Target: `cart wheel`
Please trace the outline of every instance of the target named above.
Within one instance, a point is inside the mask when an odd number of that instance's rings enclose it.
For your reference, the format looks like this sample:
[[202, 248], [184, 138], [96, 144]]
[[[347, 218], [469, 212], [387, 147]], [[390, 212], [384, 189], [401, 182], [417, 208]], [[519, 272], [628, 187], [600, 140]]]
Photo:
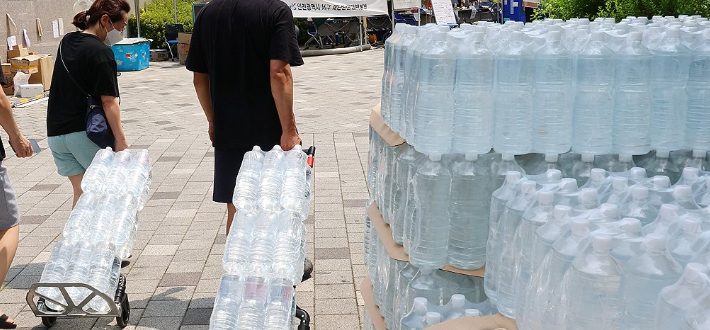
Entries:
[[116, 317], [117, 325], [121, 327], [126, 327], [130, 318], [130, 306], [127, 293], [124, 293], [121, 297], [120, 301], [121, 315], [122, 316]]
[[41, 317], [42, 321], [42, 324], [48, 328], [51, 328], [55, 323], [57, 319], [56, 317]]

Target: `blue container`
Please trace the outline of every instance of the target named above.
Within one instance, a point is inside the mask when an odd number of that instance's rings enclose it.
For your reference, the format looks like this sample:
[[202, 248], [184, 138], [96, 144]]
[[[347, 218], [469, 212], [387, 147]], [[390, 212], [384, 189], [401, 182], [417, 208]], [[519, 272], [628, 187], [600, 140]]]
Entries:
[[150, 43], [148, 39], [140, 38], [126, 38], [111, 47], [114, 53], [118, 69], [118, 71], [138, 71], [146, 69], [149, 67], [150, 53]]

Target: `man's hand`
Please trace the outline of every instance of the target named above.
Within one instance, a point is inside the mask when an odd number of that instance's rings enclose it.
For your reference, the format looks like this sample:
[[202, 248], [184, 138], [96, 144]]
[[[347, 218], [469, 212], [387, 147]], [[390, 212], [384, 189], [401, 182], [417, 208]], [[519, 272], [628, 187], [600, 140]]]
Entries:
[[115, 144], [115, 150], [113, 151], [119, 152], [117, 151], [122, 151], [129, 148], [129, 143], [125, 139], [123, 140], [117, 140]]
[[28, 139], [24, 135], [20, 134], [19, 137], [13, 138], [9, 141], [12, 147], [15, 152], [17, 157], [22, 158], [32, 156], [33, 150], [31, 145]]
[[290, 150], [297, 145], [301, 145], [302, 141], [299, 135], [296, 131], [291, 131], [293, 132], [283, 132], [281, 137], [281, 141], [280, 143], [282, 150], [286, 151]]

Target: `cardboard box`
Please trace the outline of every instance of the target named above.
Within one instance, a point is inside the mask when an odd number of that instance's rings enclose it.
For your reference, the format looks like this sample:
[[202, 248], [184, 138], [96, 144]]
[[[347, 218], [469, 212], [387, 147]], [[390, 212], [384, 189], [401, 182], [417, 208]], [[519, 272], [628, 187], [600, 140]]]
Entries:
[[[378, 206], [376, 202], [373, 202], [367, 212], [372, 224], [390, 257], [390, 258], [408, 262], [409, 258], [405, 252], [403, 246], [396, 243], [393, 238], [392, 231], [388, 224], [385, 223]], [[485, 271], [485, 267], [474, 270], [464, 270], [448, 265], [440, 269], [455, 273], [479, 277], [484, 277]]]
[[154, 62], [161, 61], [167, 61], [169, 58], [169, 54], [167, 50], [165, 49], [151, 49], [150, 52], [150, 61], [156, 61]]
[[11, 71], [16, 72], [20, 71], [28, 74], [33, 74], [39, 72], [39, 64], [41, 57], [37, 55], [26, 55], [28, 56], [10, 58], [9, 60], [11, 65]]
[[375, 131], [392, 147], [400, 145], [406, 142], [406, 140], [400, 136], [397, 132], [393, 131], [384, 121], [381, 116], [380, 113], [381, 106], [378, 104], [372, 109], [370, 119], [370, 124]]
[[[468, 317], [460, 318], [448, 321], [426, 328], [426, 330], [491, 330], [496, 329], [513, 330], [517, 330], [517, 326], [515, 321], [507, 318], [499, 314], [479, 317]], [[373, 286], [369, 277], [365, 277], [361, 283], [360, 288], [365, 307], [376, 330], [387, 330], [383, 316], [381, 315], [379, 307], [374, 303]]]
[[7, 51], [7, 55], [8, 61], [12, 58], [19, 57], [28, 56], [29, 54], [28, 49], [20, 45], [15, 45], [12, 49]]
[[180, 64], [185, 64], [189, 50], [190, 44], [179, 43], [178, 45], [177, 43], [177, 48], [178, 56]]
[[11, 69], [11, 64], [9, 63], [2, 63], [2, 71], [6, 81], [6, 85], [2, 86], [3, 92], [7, 95], [14, 95], [14, 83], [13, 79], [15, 74]]
[[44, 94], [44, 86], [41, 84], [28, 84], [26, 85], [20, 85], [19, 87], [20, 97], [27, 98], [33, 97]]
[[53, 56], [46, 54], [39, 54], [39, 59], [38, 72], [31, 75], [29, 82], [31, 84], [40, 84], [44, 86], [44, 90], [49, 90], [51, 86], [52, 79], [54, 67], [54, 60]]
[[191, 42], [192, 33], [187, 33], [181, 32], [179, 33], [178, 34], [178, 39], [177, 37], [178, 43], [186, 44], [190, 44]]

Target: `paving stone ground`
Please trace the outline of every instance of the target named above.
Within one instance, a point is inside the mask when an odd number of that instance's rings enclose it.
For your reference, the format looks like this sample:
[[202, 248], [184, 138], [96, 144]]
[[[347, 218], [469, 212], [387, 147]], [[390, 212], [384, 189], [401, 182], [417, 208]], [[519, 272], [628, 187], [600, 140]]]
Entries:
[[[226, 213], [224, 205], [211, 202], [214, 154], [207, 135], [207, 124], [192, 87], [192, 75], [183, 66], [169, 62], [154, 63], [145, 71], [124, 73], [119, 77], [123, 124], [133, 148], [147, 148], [153, 158], [153, 180], [149, 202], [139, 216], [140, 229], [131, 264], [122, 270], [128, 279], [127, 285], [132, 311], [128, 329], [202, 330], [208, 328], [210, 314], [222, 270], [221, 263], [225, 240]], [[305, 58], [305, 66], [294, 68], [295, 86], [295, 114], [304, 145], [317, 145], [313, 206], [307, 223], [308, 233], [307, 255], [315, 264], [314, 278], [298, 286], [297, 303], [313, 315], [312, 329], [357, 330], [361, 324], [362, 300], [358, 285], [366, 273], [362, 252], [364, 204], [369, 197], [365, 176], [367, 161], [369, 111], [379, 100], [384, 51], [377, 49], [360, 53]], [[30, 158], [20, 159], [10, 155], [5, 162], [17, 194], [22, 217], [20, 244], [12, 267], [0, 292], [0, 309], [18, 322], [20, 329], [43, 329], [40, 319], [34, 316], [24, 300], [28, 287], [38, 281], [55, 242], [59, 240], [71, 208], [71, 187], [67, 179], [58, 175], [46, 142], [46, 102], [15, 110], [19, 125], [27, 137], [37, 139], [44, 151]], [[115, 320], [107, 318], [59, 319], [54, 329], [116, 329]], [[2, 132], [3, 142], [8, 137]]]

